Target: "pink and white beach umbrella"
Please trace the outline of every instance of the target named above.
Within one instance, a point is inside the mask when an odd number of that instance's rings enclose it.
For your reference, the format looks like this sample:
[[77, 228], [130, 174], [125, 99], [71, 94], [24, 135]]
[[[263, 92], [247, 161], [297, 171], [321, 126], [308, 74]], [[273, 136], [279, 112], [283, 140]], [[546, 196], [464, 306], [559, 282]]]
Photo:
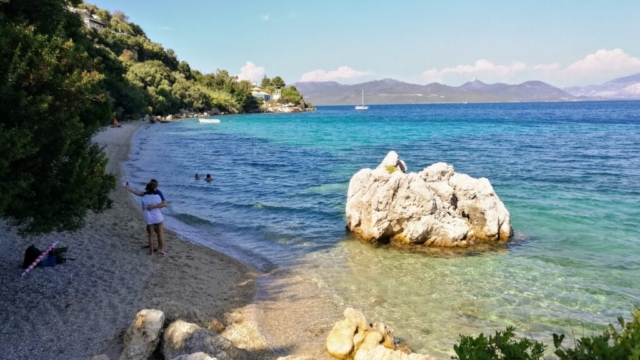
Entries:
[[27, 269], [25, 269], [21, 276], [23, 276], [29, 272], [35, 267], [36, 267], [39, 262], [44, 259], [51, 250], [56, 247], [59, 242], [57, 241], [56, 241], [45, 250]]

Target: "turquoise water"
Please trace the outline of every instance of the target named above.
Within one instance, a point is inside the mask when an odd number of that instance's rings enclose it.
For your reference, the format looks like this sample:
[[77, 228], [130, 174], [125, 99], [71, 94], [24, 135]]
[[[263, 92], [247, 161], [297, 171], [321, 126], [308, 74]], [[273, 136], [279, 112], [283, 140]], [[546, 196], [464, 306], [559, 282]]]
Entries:
[[[368, 318], [391, 325], [416, 350], [440, 355], [449, 353], [459, 333], [479, 333], [516, 325], [523, 335], [546, 339], [554, 331], [585, 333], [602, 330], [602, 326], [640, 305], [640, 240], [637, 229], [640, 213], [640, 102], [585, 102], [571, 103], [462, 104], [371, 106], [367, 112], [355, 112], [352, 107], [320, 107], [317, 112], [298, 114], [264, 114], [221, 117], [221, 125], [199, 124], [196, 119], [167, 124], [145, 125], [135, 134], [130, 161], [125, 164], [126, 177], [140, 188], [151, 178], [157, 178], [170, 204], [165, 212], [167, 225], [186, 238], [227, 253], [267, 272], [276, 269], [303, 269], [319, 290], [363, 311]], [[345, 232], [344, 207], [349, 178], [362, 167], [376, 167], [389, 150], [395, 150], [413, 172], [440, 161], [452, 164], [458, 172], [488, 178], [511, 214], [516, 239], [507, 248], [471, 256], [452, 256], [409, 253], [360, 243]], [[213, 174], [214, 183], [193, 180], [195, 172]]]

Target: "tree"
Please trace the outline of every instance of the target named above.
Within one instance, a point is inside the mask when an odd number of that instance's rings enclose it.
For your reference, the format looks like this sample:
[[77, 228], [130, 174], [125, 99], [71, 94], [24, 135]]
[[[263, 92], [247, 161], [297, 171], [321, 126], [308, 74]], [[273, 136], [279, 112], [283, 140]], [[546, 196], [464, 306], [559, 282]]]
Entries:
[[294, 86], [290, 86], [285, 88], [281, 90], [281, 96], [279, 101], [282, 103], [292, 103], [296, 105], [299, 105], [303, 103], [303, 98], [302, 96], [297, 90]]
[[128, 22], [128, 16], [126, 16], [124, 12], [117, 10], [113, 12], [113, 18], [115, 18], [123, 22]]
[[179, 61], [177, 55], [173, 49], [167, 49], [165, 52], [165, 56], [163, 60], [163, 61], [167, 67], [168, 67], [173, 71], [177, 71], [178, 69]]
[[185, 76], [186, 79], [192, 79], [192, 71], [189, 65], [186, 61], [181, 61], [178, 65], [178, 71]]
[[261, 89], [265, 90], [268, 87], [272, 85], [271, 81], [268, 77], [264, 76], [261, 82], [261, 86], [260, 84]]
[[87, 211], [101, 212], [110, 206], [109, 192], [115, 185], [115, 176], [105, 173], [107, 159], [99, 147], [91, 142], [91, 136], [101, 127], [110, 122], [114, 110], [104, 88], [104, 78], [96, 62], [88, 55], [94, 45], [86, 38], [81, 20], [78, 16], [66, 10], [67, 3], [77, 7], [79, 0], [1, 0], [0, 5], [0, 119], [0, 198], [0, 215], [18, 228], [21, 235], [76, 230], [82, 226]]
[[286, 85], [284, 81], [281, 77], [277, 76], [271, 80], [271, 84], [277, 88], [284, 88]]

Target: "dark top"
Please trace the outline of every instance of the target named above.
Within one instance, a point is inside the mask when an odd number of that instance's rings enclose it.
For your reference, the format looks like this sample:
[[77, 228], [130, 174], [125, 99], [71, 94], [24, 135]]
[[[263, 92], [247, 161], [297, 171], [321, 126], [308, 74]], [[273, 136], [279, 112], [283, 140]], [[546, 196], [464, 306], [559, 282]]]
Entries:
[[157, 189], [156, 189], [153, 194], [158, 195], [159, 195], [162, 201], [163, 201], [164, 203], [165, 199], [161, 191]]

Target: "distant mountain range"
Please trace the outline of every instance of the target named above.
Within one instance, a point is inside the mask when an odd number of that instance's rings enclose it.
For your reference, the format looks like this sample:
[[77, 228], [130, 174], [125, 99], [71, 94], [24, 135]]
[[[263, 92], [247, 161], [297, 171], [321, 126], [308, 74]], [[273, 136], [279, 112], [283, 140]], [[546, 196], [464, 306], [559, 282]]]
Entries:
[[575, 96], [579, 96], [586, 97], [604, 99], [640, 99], [640, 73], [634, 75], [618, 78], [601, 85], [593, 85], [582, 87], [572, 87], [564, 88], [565, 91]]
[[469, 102], [532, 102], [619, 99], [640, 99], [640, 74], [632, 76], [616, 79], [602, 85], [561, 89], [539, 81], [529, 81], [516, 85], [502, 83], [488, 84], [476, 79], [470, 81], [458, 87], [454, 87], [436, 83], [425, 85], [412, 84], [391, 79], [378, 80], [352, 85], [346, 85], [335, 82], [300, 82], [293, 85], [303, 94], [305, 99], [316, 105], [348, 105], [360, 103], [363, 90], [366, 104], [383, 104]]

